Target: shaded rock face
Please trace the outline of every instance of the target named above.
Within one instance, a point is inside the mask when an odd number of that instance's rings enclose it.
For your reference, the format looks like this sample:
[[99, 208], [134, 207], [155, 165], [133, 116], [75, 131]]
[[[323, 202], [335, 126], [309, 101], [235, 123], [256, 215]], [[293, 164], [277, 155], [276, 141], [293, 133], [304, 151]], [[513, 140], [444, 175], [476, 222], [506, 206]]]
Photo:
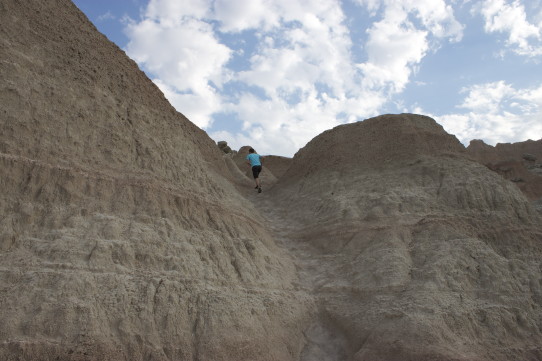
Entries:
[[155, 85], [121, 51], [96, 30], [71, 2], [66, 0], [26, 1], [7, 0], [0, 2], [0, 196], [0, 360], [18, 360], [291, 360], [299, 355], [310, 301], [291, 284], [297, 279], [291, 258], [278, 248], [253, 206], [234, 189], [220, 150], [208, 136], [172, 108]]
[[265, 165], [277, 179], [281, 178], [291, 165], [292, 159], [287, 157], [280, 156], [266, 155], [264, 161]]
[[467, 152], [472, 158], [485, 165], [490, 169], [498, 173], [505, 178], [515, 183], [528, 198], [536, 203], [542, 204], [542, 139], [537, 141], [527, 140], [529, 141], [514, 143], [498, 144], [494, 147], [486, 144], [480, 140], [472, 140], [467, 148]]
[[515, 185], [476, 162], [468, 159], [461, 144], [430, 118], [411, 114], [381, 116], [358, 123], [336, 127], [316, 137], [297, 153], [290, 168], [279, 181], [269, 196], [295, 231], [291, 236], [314, 261], [311, 269], [302, 279], [313, 287], [322, 319], [343, 333], [342, 349], [347, 360], [542, 360], [542, 225], [538, 215]]

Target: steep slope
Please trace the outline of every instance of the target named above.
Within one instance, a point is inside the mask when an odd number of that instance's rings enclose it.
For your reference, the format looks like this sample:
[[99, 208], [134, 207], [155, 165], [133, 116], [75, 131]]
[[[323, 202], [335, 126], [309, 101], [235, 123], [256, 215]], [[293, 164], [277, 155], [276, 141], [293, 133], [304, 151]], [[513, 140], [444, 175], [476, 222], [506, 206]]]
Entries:
[[292, 165], [267, 196], [265, 207], [278, 209], [273, 215], [291, 229], [286, 243], [306, 269], [301, 274], [301, 282], [313, 290], [319, 300], [320, 320], [311, 327], [314, 341], [306, 347], [302, 355], [308, 361], [314, 353], [331, 355], [320, 340], [328, 335], [342, 335], [342, 340], [333, 341], [335, 359], [360, 360], [542, 360], [542, 227], [540, 219], [527, 200], [513, 184], [479, 164], [466, 158], [463, 146], [431, 118], [409, 114], [380, 116], [357, 123], [337, 127], [316, 137], [295, 155]]
[[300, 352], [310, 299], [294, 289], [295, 269], [291, 259], [276, 246], [257, 213], [225, 177], [229, 174], [219, 150], [209, 137], [172, 108], [155, 85], [120, 50], [97, 31], [69, 0], [29, 1], [4, 0], [0, 4], [0, 183], [0, 360], [295, 360]]

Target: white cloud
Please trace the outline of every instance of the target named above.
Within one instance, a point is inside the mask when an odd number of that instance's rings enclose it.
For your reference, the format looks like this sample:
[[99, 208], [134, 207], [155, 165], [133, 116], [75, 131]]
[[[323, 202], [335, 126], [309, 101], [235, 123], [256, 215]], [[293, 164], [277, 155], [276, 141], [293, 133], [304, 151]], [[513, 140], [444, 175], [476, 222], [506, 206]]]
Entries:
[[[425, 56], [445, 41], [456, 42], [462, 38], [463, 26], [455, 19], [452, 7], [443, 0], [355, 0], [373, 14], [373, 23], [352, 25], [366, 27], [367, 43], [355, 45], [340, 2], [333, 0], [256, 0], [248, 2], [239, 0], [151, 0], [138, 22], [132, 21], [125, 28], [130, 41], [125, 49], [151, 76], [173, 105], [201, 128], [210, 128], [214, 114], [227, 112], [245, 125], [236, 132], [219, 130], [209, 134], [217, 141], [221, 136], [234, 148], [250, 143], [262, 153], [291, 155], [316, 135], [336, 125], [376, 115], [391, 98], [403, 91]], [[495, 97], [488, 89], [469, 88], [463, 105], [474, 115], [483, 108], [494, 107]], [[477, 128], [470, 115], [449, 115], [446, 119], [464, 133]], [[366, 61], [356, 65], [353, 54], [362, 44]], [[229, 62], [242, 55], [246, 57], [242, 66], [236, 67]], [[515, 97], [519, 105], [525, 106], [526, 101]]]
[[[442, 2], [423, 8], [414, 1], [398, 6], [392, 1], [387, 4], [382, 21], [375, 23], [369, 31], [369, 40], [365, 47], [368, 59], [365, 64], [354, 64], [352, 57], [352, 43], [349, 30], [344, 23], [345, 17], [338, 3], [331, 1], [310, 1], [301, 6], [297, 1], [275, 1], [275, 7], [267, 9], [272, 20], [266, 26], [279, 20], [282, 26], [258, 31], [262, 39], [260, 46], [251, 58], [250, 68], [239, 73], [236, 80], [263, 89], [268, 99], [244, 95], [233, 109], [244, 122], [246, 133], [259, 134], [255, 129], [264, 129], [265, 138], [257, 140], [279, 145], [286, 138], [290, 140], [287, 150], [290, 154], [322, 131], [338, 124], [362, 119], [376, 114], [388, 96], [401, 92], [410, 79], [413, 70], [429, 49], [428, 36], [460, 39], [462, 28], [454, 18], [450, 8]], [[416, 28], [409, 18], [409, 13], [416, 13], [429, 30]], [[238, 21], [246, 26], [248, 21]], [[281, 144], [282, 151], [287, 145]]]
[[376, 16], [378, 10], [384, 9], [385, 17], [389, 19], [397, 15], [401, 18], [401, 23], [407, 19], [403, 15], [410, 14], [416, 17], [424, 26], [426, 30], [434, 36], [440, 38], [449, 38], [453, 41], [460, 41], [463, 35], [463, 27], [455, 18], [452, 6], [444, 0], [353, 0], [359, 4], [365, 6], [372, 16]]
[[494, 145], [498, 143], [519, 141], [529, 139], [537, 140], [542, 138], [542, 85], [538, 87], [525, 89], [516, 89], [502, 81], [484, 84], [475, 85], [465, 90], [468, 94], [460, 107], [467, 109], [466, 113], [449, 114], [440, 116], [433, 116], [448, 132], [455, 135], [465, 144], [474, 139], [483, 139], [486, 143]]
[[[366, 46], [368, 57], [368, 61], [358, 66], [364, 72], [363, 86], [370, 89], [384, 89], [390, 94], [401, 92], [409, 81], [413, 72], [426, 54], [430, 49], [430, 36], [436, 39], [448, 38], [452, 41], [459, 41], [462, 36], [463, 27], [454, 17], [452, 8], [443, 1], [435, 0], [405, 0], [401, 1], [391, 0], [383, 0], [378, 2], [373, 0], [356, 0], [359, 4], [365, 6], [375, 17], [379, 9], [383, 9], [382, 20], [374, 23], [367, 31], [369, 38]], [[410, 17], [415, 16], [422, 24], [423, 28], [417, 28]]]
[[514, 49], [515, 52], [521, 55], [532, 56], [537, 56], [542, 55], [542, 45], [540, 41], [542, 33], [542, 24], [539, 19], [537, 24], [533, 24], [528, 21], [524, 5], [518, 0], [510, 2], [503, 0], [484, 0], [478, 10], [485, 20], [485, 30], [490, 33], [505, 33], [508, 35], [507, 44]]
[[468, 92], [468, 95], [460, 106], [461, 107], [466, 108], [478, 113], [485, 113], [492, 114], [499, 111], [501, 103], [515, 94], [515, 90], [503, 81], [502, 81], [492, 83], [479, 85], [473, 85], [468, 88], [464, 88], [462, 92]]
[[239, 32], [247, 29], [262, 28], [268, 29], [279, 25], [279, 16], [272, 2], [261, 0], [253, 0], [249, 1], [243, 0], [216, 0], [214, 4], [214, 16], [220, 23], [220, 30], [224, 32]]
[[390, 16], [389, 18], [379, 23], [375, 23], [369, 31], [369, 39], [366, 46], [369, 58], [367, 62], [358, 66], [364, 73], [363, 85], [371, 89], [382, 89], [389, 86], [391, 93], [396, 93], [402, 91], [409, 80], [412, 70], [413, 65], [419, 63], [425, 54], [428, 48], [426, 37], [426, 32], [417, 30], [410, 26], [403, 24], [394, 16]]
[[200, 127], [210, 126], [212, 114], [220, 108], [220, 98], [217, 91], [228, 78], [229, 72], [225, 66], [231, 56], [232, 50], [219, 42], [210, 24], [195, 17], [205, 15], [208, 4], [204, 1], [192, 1], [186, 6], [176, 1], [154, 0], [149, 3], [142, 22], [129, 22], [124, 31], [131, 40], [126, 47], [126, 52], [156, 78], [156, 82], [173, 105]]
[[99, 16], [98, 16], [97, 20], [100, 22], [108, 20], [112, 20], [116, 19], [116, 17], [111, 11], [107, 11], [107, 12]]
[[199, 127], [204, 129], [210, 126], [213, 114], [222, 110], [224, 106], [220, 95], [214, 88], [208, 87], [196, 94], [192, 93], [183, 93], [171, 87], [160, 79], [154, 79], [153, 81], [161, 90], [172, 105], [174, 107]]
[[202, 19], [207, 17], [211, 4], [211, 0], [197, 0], [183, 1], [161, 0], [150, 0], [144, 13], [144, 17], [154, 21], [158, 21], [167, 23], [168, 22], [176, 23], [181, 19], [188, 17]]
[[[354, 112], [355, 116], [342, 121], [355, 120], [375, 110], [374, 106], [360, 107], [379, 97], [358, 98], [361, 94], [357, 88], [355, 79], [359, 77], [351, 59], [350, 50], [352, 46], [348, 30], [343, 23], [344, 18], [339, 4], [333, 1], [310, 1], [302, 5], [295, 1], [277, 1], [274, 8], [276, 12], [273, 19], [280, 19], [280, 25], [269, 30], [257, 29], [262, 40], [251, 57], [249, 68], [238, 73], [236, 80], [249, 85], [261, 88], [267, 96], [263, 99], [246, 92], [241, 94], [237, 102], [229, 107], [244, 124], [244, 134], [249, 134], [255, 147], [254, 141], [261, 145], [257, 148], [276, 154], [291, 155], [316, 135], [332, 126], [337, 125], [340, 114]], [[241, 136], [231, 141], [239, 141], [247, 137]]]

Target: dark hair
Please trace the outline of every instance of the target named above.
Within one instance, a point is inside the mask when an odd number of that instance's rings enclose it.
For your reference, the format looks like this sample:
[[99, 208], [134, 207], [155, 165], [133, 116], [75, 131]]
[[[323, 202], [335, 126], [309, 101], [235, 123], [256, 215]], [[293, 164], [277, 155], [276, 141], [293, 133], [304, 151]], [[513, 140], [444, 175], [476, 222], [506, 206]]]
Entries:
[[255, 152], [253, 148], [250, 148], [249, 151], [249, 153], [254, 153]]

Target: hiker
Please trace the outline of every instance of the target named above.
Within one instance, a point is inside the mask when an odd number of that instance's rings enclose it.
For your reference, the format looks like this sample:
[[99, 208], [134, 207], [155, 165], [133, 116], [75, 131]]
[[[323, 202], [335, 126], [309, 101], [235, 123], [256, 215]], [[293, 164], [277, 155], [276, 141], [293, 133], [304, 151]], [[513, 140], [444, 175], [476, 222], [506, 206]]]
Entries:
[[262, 192], [261, 185], [259, 178], [259, 175], [262, 169], [262, 163], [263, 157], [256, 153], [254, 149], [250, 147], [249, 152], [249, 153], [246, 158], [247, 160], [247, 164], [248, 164], [252, 167], [252, 171], [256, 186], [255, 189], [257, 189], [259, 194], [260, 193]]

